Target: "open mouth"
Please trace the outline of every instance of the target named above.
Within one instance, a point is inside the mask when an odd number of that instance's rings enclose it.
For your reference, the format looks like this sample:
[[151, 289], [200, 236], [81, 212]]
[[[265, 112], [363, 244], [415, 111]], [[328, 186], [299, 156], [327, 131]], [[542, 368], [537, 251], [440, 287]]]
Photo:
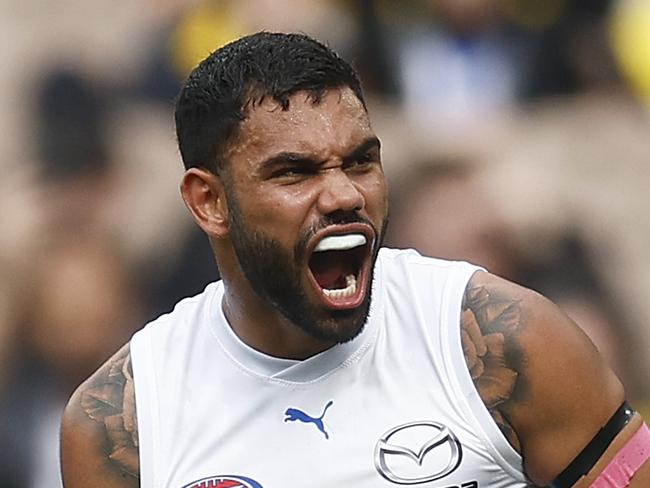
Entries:
[[370, 241], [365, 232], [358, 232], [352, 231], [344, 234], [327, 235], [318, 241], [309, 259], [308, 264], [313, 283], [317, 289], [322, 300], [329, 308], [348, 309], [360, 305], [366, 293], [369, 269], [371, 246]]

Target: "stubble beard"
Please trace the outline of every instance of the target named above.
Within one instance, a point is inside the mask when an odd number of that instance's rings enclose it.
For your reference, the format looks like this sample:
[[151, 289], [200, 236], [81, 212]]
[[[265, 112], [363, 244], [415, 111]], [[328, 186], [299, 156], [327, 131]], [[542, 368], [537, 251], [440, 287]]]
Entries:
[[[322, 342], [344, 343], [353, 339], [361, 333], [368, 317], [371, 301], [374, 267], [385, 229], [387, 218], [382, 225], [382, 231], [372, 252], [372, 261], [369, 279], [370, 285], [361, 305], [351, 310], [334, 310], [318, 307], [310, 303], [304, 289], [301, 266], [308, 238], [318, 229], [304, 230], [292, 253], [283, 250], [279, 242], [261, 232], [251, 229], [245, 221], [233, 193], [228, 191], [229, 208], [229, 225], [230, 237], [241, 268], [253, 291], [264, 301], [275, 308], [289, 321], [312, 337]], [[356, 218], [357, 222], [369, 223], [365, 220]]]

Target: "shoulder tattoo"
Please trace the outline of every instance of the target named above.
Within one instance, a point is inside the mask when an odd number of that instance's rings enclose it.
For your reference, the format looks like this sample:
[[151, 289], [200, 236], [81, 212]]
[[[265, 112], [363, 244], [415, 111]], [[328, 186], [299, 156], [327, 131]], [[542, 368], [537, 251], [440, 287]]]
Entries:
[[473, 381], [479, 394], [496, 423], [510, 443], [519, 452], [521, 448], [519, 440], [507, 417], [507, 407], [515, 401], [516, 389], [521, 387], [519, 348], [516, 339], [517, 332], [523, 326], [519, 301], [500, 297], [498, 291], [490, 287], [474, 285], [473, 278], [468, 285], [464, 295], [461, 314], [461, 338], [464, 355]]
[[131, 363], [130, 351], [128, 344], [114, 356], [109, 361], [90, 382], [86, 384], [81, 393], [81, 406], [86, 415], [91, 419], [102, 424], [105, 432], [109, 463], [123, 474], [139, 478], [138, 434], [133, 375]]

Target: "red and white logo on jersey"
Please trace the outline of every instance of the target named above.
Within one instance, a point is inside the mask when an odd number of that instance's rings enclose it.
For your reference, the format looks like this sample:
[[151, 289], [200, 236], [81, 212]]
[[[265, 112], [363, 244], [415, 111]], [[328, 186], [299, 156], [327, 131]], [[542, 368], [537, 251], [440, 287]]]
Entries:
[[182, 488], [263, 488], [261, 484], [249, 478], [241, 476], [220, 475], [201, 479], [186, 485]]

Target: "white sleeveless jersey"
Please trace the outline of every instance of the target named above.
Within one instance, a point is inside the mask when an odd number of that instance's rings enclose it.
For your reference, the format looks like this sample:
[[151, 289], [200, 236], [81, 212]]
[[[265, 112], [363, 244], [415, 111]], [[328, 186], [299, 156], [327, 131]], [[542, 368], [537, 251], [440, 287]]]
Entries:
[[425, 258], [413, 251], [381, 250], [377, 261], [370, 314], [364, 330], [357, 338], [303, 361], [272, 358], [249, 347], [234, 334], [222, 312], [223, 283], [211, 283], [201, 295], [181, 301], [170, 314], [162, 316], [134, 335], [131, 344], [138, 418], [141, 486], [147, 488], [320, 488], [343, 487], [369, 488], [405, 486], [448, 488], [529, 487], [522, 472], [522, 460], [503, 437], [477, 393], [463, 358], [459, 329], [461, 301], [468, 280], [478, 268], [464, 263]]

